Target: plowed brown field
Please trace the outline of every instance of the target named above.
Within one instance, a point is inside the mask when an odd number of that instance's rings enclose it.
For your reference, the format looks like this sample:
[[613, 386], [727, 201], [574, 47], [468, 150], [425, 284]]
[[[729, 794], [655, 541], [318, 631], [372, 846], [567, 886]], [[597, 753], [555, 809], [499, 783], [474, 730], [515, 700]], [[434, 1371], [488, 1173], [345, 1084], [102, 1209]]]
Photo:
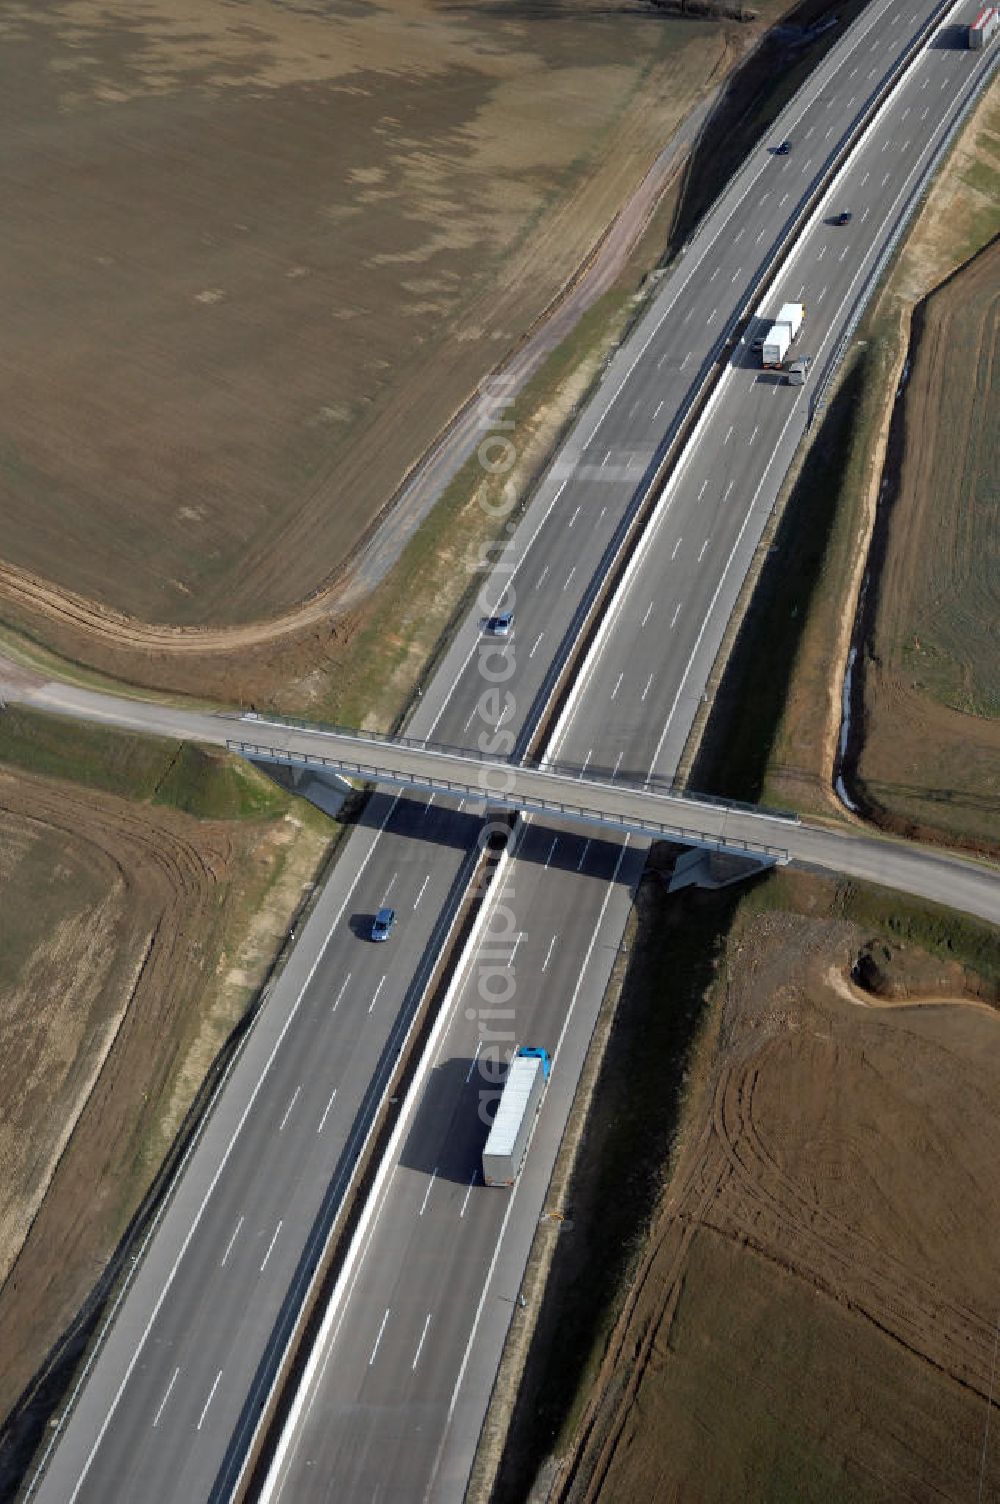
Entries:
[[[407, 471], [484, 375], [522, 336], [589, 254], [694, 99], [730, 53], [735, 24], [688, 23], [591, 2], [571, 7], [445, 6], [414, 0], [392, 5], [286, 5], [277, 0], [69, 0], [8, 8], [1, 23], [7, 78], [0, 115], [7, 144], [0, 179], [9, 231], [0, 248], [0, 284], [8, 313], [0, 372], [0, 522], [11, 616], [41, 624], [52, 609], [68, 652], [74, 631], [116, 630], [116, 610], [137, 623], [231, 625], [282, 616], [330, 581]], [[305, 631], [324, 613], [283, 625]], [[67, 599], [44, 598], [50, 581]]]
[[309, 835], [290, 853], [295, 826], [285, 816], [263, 820], [198, 820], [171, 810], [0, 767], [0, 1265], [0, 1416], [1, 1420], [92, 1288], [153, 1176], [213, 1057], [240, 1014], [322, 851], [323, 841]]
[[1000, 1147], [1000, 1014], [971, 995], [960, 967], [907, 945], [879, 948], [887, 996], [859, 994], [846, 979], [865, 937], [858, 925], [837, 917], [830, 883], [796, 878], [799, 914], [743, 905], [728, 943], [724, 976], [691, 1088], [676, 1165], [555, 1497], [567, 1501], [828, 1501], [988, 1499], [1000, 1489], [995, 1377], [998, 1298], [995, 1252], [1000, 1236], [1000, 1195], [994, 1168]]

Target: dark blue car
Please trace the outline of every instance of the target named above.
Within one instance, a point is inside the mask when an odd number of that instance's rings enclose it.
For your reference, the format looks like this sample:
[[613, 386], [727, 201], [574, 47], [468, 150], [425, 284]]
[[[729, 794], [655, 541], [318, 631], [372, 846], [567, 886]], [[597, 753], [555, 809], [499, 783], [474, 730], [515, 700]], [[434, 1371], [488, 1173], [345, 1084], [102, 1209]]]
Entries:
[[371, 939], [376, 942], [388, 940], [395, 918], [395, 911], [387, 906], [379, 909], [373, 920], [371, 932]]

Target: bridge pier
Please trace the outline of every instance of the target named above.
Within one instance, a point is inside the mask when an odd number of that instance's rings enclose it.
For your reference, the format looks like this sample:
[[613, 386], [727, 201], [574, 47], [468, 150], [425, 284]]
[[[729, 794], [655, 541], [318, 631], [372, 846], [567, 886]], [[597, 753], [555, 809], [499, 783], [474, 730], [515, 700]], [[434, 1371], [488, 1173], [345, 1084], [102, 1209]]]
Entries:
[[338, 774], [298, 764], [279, 763], [267, 758], [250, 757], [249, 761], [256, 765], [281, 787], [300, 796], [333, 818], [338, 816], [347, 798], [356, 791], [348, 779]]
[[675, 864], [668, 886], [668, 892], [673, 893], [691, 885], [713, 890], [744, 881], [778, 864], [778, 856], [747, 856], [731, 852], [696, 847], [682, 853]]

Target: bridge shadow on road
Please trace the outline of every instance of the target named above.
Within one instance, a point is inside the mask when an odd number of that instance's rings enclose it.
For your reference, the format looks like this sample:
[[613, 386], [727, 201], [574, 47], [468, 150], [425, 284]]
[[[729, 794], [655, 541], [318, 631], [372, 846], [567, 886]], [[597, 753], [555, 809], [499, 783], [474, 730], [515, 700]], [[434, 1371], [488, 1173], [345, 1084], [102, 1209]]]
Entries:
[[[501, 849], [505, 833], [512, 830], [515, 811], [492, 809], [486, 815], [457, 810], [456, 801], [440, 799], [428, 812], [426, 799], [401, 793], [387, 831], [432, 845], [472, 851], [478, 841], [485, 846], [487, 825], [493, 827], [490, 836], [495, 852]], [[584, 870], [584, 862], [588, 873], [614, 869], [621, 843], [581, 826], [567, 830], [554, 813], [551, 820], [537, 813], [522, 831], [515, 853], [519, 861], [544, 864], [557, 871]], [[385, 812], [381, 794], [368, 801], [359, 814], [357, 824], [372, 829], [381, 828]], [[369, 937], [372, 917], [360, 912], [351, 919], [352, 930], [363, 939]], [[591, 770], [597, 778], [602, 776], [600, 768]], [[581, 802], [585, 804], [585, 785], [581, 790]]]

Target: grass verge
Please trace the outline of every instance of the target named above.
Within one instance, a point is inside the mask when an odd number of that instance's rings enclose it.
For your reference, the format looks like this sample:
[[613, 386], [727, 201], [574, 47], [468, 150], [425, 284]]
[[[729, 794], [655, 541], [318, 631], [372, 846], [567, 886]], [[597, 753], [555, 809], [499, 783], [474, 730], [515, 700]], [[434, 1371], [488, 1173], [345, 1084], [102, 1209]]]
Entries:
[[[828, 640], [814, 623], [825, 623], [842, 607], [843, 574], [849, 563], [857, 526], [855, 507], [871, 424], [877, 414], [877, 381], [867, 378], [885, 367], [889, 350], [875, 340], [854, 360], [837, 389], [799, 471], [779, 503], [778, 524], [722, 674], [688, 780], [692, 787], [724, 796], [805, 810], [822, 805], [824, 792], [810, 754], [817, 704], [825, 707], [828, 690]], [[806, 710], [801, 724], [795, 710], [799, 702]]]
[[214, 1087], [254, 1017], [343, 827], [222, 753], [71, 724], [61, 719], [11, 710], [0, 717], [0, 829], [6, 884], [0, 919], [0, 979], [8, 1028], [0, 1055], [0, 1093], [5, 1103], [0, 1139], [6, 1217], [0, 1222], [0, 1349], [7, 1355], [0, 1377], [0, 1497], [11, 1497], [93, 1334], [120, 1272], [127, 1267]]
[[[923, 902], [864, 883], [843, 880], [831, 885], [830, 916], [851, 921], [872, 937], [895, 946], [912, 946], [943, 962], [957, 964], [970, 976], [970, 990], [1000, 1004], [1000, 957], [995, 926], [943, 906]], [[811, 912], [803, 880], [794, 872], [777, 869], [768, 879], [748, 889], [743, 899], [743, 914], [761, 913], [776, 909], [803, 914]]]
[[142, 686], [86, 666], [58, 653], [35, 639], [26, 620], [16, 627], [0, 622], [0, 655], [11, 663], [37, 674], [45, 679], [54, 679], [83, 688], [123, 697], [191, 708], [216, 708], [220, 701], [179, 693], [172, 693]]
[[[976, 166], [985, 158], [992, 173], [1000, 162], [1000, 92], [993, 86], [967, 125], [862, 329], [820, 429], [780, 499], [774, 535], [727, 664], [720, 668], [719, 688], [689, 775], [690, 785], [811, 813], [837, 813], [831, 782], [840, 713], [840, 693], [864, 556], [869, 569], [868, 614], [880, 590], [884, 550], [868, 545], [885, 442], [914, 301], [982, 245], [983, 228], [995, 232], [998, 209], [987, 202]], [[865, 805], [866, 813], [895, 828], [953, 844], [985, 839], [982, 776], [971, 754], [947, 771], [947, 750], [934, 744], [943, 727], [930, 716], [923, 728], [913, 718], [895, 752], [898, 762], [904, 739], [909, 750], [906, 771], [898, 776], [900, 816]], [[854, 676], [853, 737], [869, 735], [870, 714], [858, 691], [867, 660]], [[978, 595], [955, 580], [963, 605], [973, 610]], [[915, 783], [927, 785], [921, 808], [914, 805]], [[872, 661], [877, 673], [886, 648], [874, 645]], [[894, 705], [889, 699], [884, 718], [891, 723]], [[964, 539], [970, 518], [956, 523]], [[913, 377], [903, 403], [913, 400]], [[958, 795], [969, 781], [968, 798]]]
[[0, 763], [41, 776], [62, 779], [144, 803], [167, 806], [201, 819], [245, 820], [278, 818], [290, 809], [294, 800], [253, 767], [223, 751], [152, 736], [132, 735], [68, 720], [64, 717], [11, 706], [0, 717]]
[[[387, 731], [399, 725], [414, 696], [446, 650], [486, 577], [478, 565], [492, 546], [508, 539], [507, 524], [519, 522], [550, 460], [600, 372], [602, 362], [636, 314], [639, 286], [663, 245], [649, 243], [663, 223], [655, 218], [644, 240], [645, 252], [633, 258], [626, 276], [591, 307], [504, 413], [514, 426], [508, 433], [520, 456], [508, 475], [487, 475], [475, 454], [467, 461], [405, 549], [397, 565], [352, 618], [348, 652], [331, 673], [280, 696], [276, 708], [334, 722]], [[502, 504], [506, 486], [515, 497], [512, 509]]]

